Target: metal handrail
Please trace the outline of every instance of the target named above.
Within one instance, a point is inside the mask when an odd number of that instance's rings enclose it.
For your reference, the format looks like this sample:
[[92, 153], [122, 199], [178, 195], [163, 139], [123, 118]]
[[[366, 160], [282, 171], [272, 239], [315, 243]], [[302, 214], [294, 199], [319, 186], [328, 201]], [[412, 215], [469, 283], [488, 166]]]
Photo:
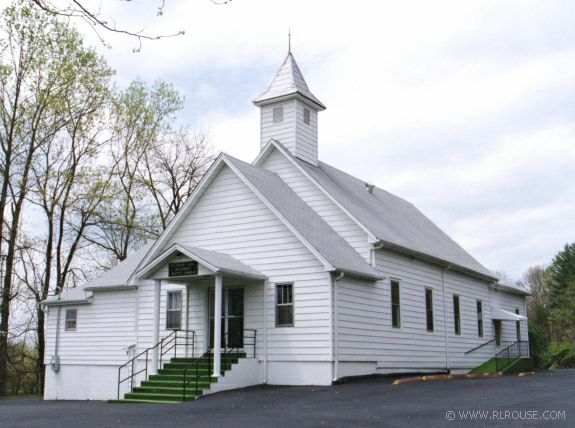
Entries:
[[[244, 329], [244, 333], [242, 342], [242, 346], [234, 347], [228, 347], [229, 331], [224, 334], [222, 338], [225, 344], [222, 353], [225, 354], [231, 353], [235, 350], [239, 353], [240, 350], [245, 349], [246, 345], [251, 346], [253, 351], [252, 355], [254, 359], [256, 355], [256, 345], [257, 329]], [[197, 394], [198, 390], [199, 374], [199, 365], [202, 361], [204, 357], [199, 357], [189, 366], [184, 369], [183, 376], [183, 380], [182, 397], [184, 402], [187, 395], [187, 386], [195, 380], [195, 393]], [[213, 358], [212, 351], [214, 347], [212, 346], [207, 349], [206, 354], [208, 361], [208, 373], [213, 369]], [[195, 370], [195, 375], [193, 379], [188, 380], [188, 370]], [[250, 339], [254, 342], [247, 344], [245, 343], [245, 339]], [[246, 336], [245, 332], [249, 332], [253, 334], [252, 336]]]
[[[147, 379], [148, 375], [148, 368], [149, 352], [159, 347], [159, 364], [158, 368], [162, 367], [162, 357], [174, 348], [174, 357], [178, 356], [177, 355], [178, 332], [184, 332], [186, 341], [189, 339], [188, 333], [192, 333], [192, 355], [194, 355], [195, 343], [195, 331], [191, 330], [174, 330], [167, 336], [163, 338], [153, 346], [146, 349], [135, 356], [125, 363], [118, 367], [118, 374], [117, 397], [119, 400], [121, 384], [126, 381], [131, 380], [130, 385], [130, 392], [133, 392], [133, 380], [138, 374], [145, 373], [144, 377]], [[145, 353], [145, 364], [144, 368], [136, 372], [134, 370], [135, 362]], [[122, 379], [121, 375], [121, 370], [129, 365], [131, 365], [130, 374]]]
[[464, 355], [466, 355], [479, 349], [497, 340], [495, 338], [490, 340], [465, 352]]
[[529, 341], [516, 341], [507, 346], [502, 350], [495, 355], [496, 372], [506, 367], [510, 364], [511, 360], [516, 358], [527, 357], [529, 356]]

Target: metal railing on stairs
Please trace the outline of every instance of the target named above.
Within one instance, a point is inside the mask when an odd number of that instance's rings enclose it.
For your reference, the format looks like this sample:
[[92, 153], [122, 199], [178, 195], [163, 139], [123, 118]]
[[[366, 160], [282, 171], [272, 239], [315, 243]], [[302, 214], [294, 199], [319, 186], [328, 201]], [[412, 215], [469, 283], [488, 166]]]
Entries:
[[[153, 346], [146, 349], [138, 354], [122, 365], [118, 367], [118, 375], [117, 398], [120, 399], [121, 384], [129, 381], [129, 392], [133, 392], [134, 381], [137, 376], [143, 373], [144, 380], [148, 378], [148, 364], [150, 352], [158, 348], [158, 369], [162, 368], [164, 356], [171, 354], [173, 350], [173, 357], [178, 357], [178, 348], [185, 356], [191, 346], [191, 355], [194, 356], [195, 346], [195, 331], [191, 330], [174, 330], [167, 336], [163, 338]], [[137, 371], [137, 362], [143, 358], [145, 366]], [[128, 368], [130, 373], [122, 377], [122, 370]]]
[[529, 341], [516, 341], [506, 346], [499, 352], [495, 355], [495, 359], [496, 371], [500, 371], [510, 365], [512, 361], [518, 358], [525, 358], [530, 356], [529, 347]]
[[[253, 329], [244, 329], [243, 336], [239, 335], [235, 336], [228, 331], [222, 337], [222, 355], [245, 352], [246, 346], [250, 347], [252, 351], [251, 355], [252, 359], [256, 357], [257, 334], [257, 330]], [[185, 402], [187, 395], [187, 391], [190, 384], [195, 383], [194, 394], [198, 394], [200, 368], [200, 364], [205, 363], [204, 358], [207, 358], [208, 372], [210, 377], [213, 369], [213, 346], [207, 348], [206, 357], [198, 358], [189, 366], [184, 369], [182, 385], [182, 398]], [[248, 356], [247, 351], [245, 356]]]

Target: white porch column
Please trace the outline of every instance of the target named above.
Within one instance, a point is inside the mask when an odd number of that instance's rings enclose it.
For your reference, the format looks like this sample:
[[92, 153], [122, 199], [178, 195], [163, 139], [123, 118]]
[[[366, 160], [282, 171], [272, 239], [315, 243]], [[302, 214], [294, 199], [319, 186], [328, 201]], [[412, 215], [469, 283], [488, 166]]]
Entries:
[[[160, 324], [160, 307], [161, 285], [161, 280], [155, 280], [154, 289], [153, 317], [153, 341], [152, 346], [156, 345], [160, 340], [159, 336]], [[152, 374], [157, 374], [158, 372], [159, 348], [157, 347], [152, 350]]]
[[221, 311], [222, 305], [223, 283], [223, 279], [221, 274], [216, 274], [215, 278], [214, 309], [214, 356], [213, 377], [220, 377], [221, 367], [221, 319], [222, 315]]

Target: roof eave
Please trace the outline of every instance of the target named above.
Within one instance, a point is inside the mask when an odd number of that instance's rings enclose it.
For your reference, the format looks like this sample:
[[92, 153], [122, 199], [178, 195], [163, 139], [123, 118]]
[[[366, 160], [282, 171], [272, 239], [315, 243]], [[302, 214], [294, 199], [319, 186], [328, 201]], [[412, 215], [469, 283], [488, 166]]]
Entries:
[[444, 259], [439, 258], [413, 250], [380, 239], [380, 241], [383, 245], [383, 247], [408, 255], [410, 255], [425, 261], [428, 261], [453, 270], [457, 270], [466, 274], [477, 277], [490, 282], [499, 280], [496, 276], [492, 276], [457, 264]]
[[107, 286], [92, 286], [84, 287], [85, 292], [86, 291], [93, 291], [91, 292], [100, 291], [117, 291], [132, 290], [138, 288], [136, 285], [120, 284], [119, 285]]
[[326, 110], [326, 106], [318, 100], [309, 97], [304, 94], [296, 89], [294, 91], [276, 96], [268, 97], [261, 96], [252, 101], [254, 105], [258, 106], [262, 106], [287, 100], [294, 98], [297, 98], [304, 102], [304, 103], [311, 104], [311, 107], [315, 108], [321, 111]]
[[42, 305], [45, 306], [59, 306], [76, 305], [80, 305], [91, 304], [92, 302], [92, 297], [84, 299], [62, 300], [45, 300], [39, 303]]

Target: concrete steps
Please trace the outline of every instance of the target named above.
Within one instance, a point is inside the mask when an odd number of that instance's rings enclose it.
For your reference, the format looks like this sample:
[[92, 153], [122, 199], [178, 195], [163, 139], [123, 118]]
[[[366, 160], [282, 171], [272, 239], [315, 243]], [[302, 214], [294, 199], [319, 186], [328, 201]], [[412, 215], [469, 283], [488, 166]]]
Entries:
[[[163, 404], [178, 403], [197, 399], [203, 395], [203, 391], [209, 388], [217, 379], [211, 376], [213, 363], [211, 355], [205, 355], [199, 358], [172, 358], [157, 374], [149, 376], [147, 380], [141, 382], [140, 386], [134, 387], [132, 391], [125, 394], [124, 399], [118, 400], [110, 400], [111, 403], [159, 403]], [[221, 372], [224, 376], [240, 359], [245, 357], [244, 353], [224, 354], [221, 360]], [[184, 377], [186, 381], [185, 393], [184, 390]]]

